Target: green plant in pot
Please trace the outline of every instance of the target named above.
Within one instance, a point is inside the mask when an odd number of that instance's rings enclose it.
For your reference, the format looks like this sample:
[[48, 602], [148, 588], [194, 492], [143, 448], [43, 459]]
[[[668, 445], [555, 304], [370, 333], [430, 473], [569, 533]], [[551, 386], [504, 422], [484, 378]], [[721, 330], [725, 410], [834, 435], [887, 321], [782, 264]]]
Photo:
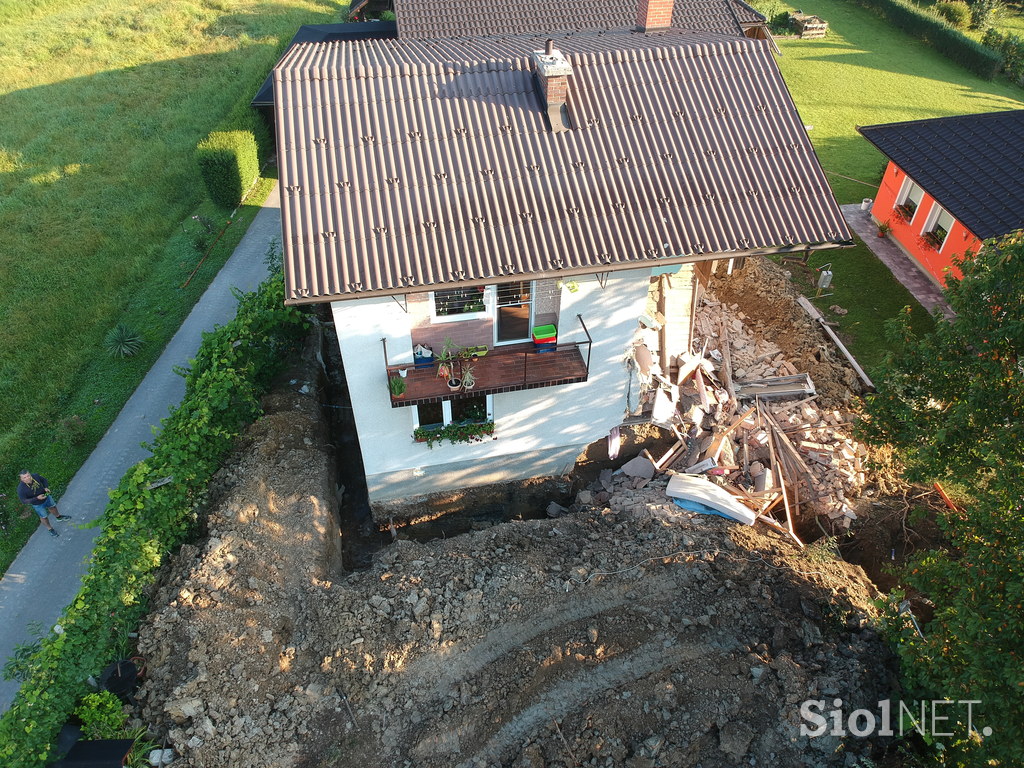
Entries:
[[878, 234], [879, 237], [883, 237], [892, 231], [892, 227], [889, 220], [877, 222]]
[[477, 380], [475, 374], [473, 365], [466, 365], [462, 372], [462, 388], [465, 390], [470, 390], [474, 388]]
[[389, 380], [389, 387], [392, 399], [399, 399], [404, 398], [406, 390], [406, 383], [405, 379], [399, 376], [392, 376]]
[[447, 379], [448, 387], [454, 391], [462, 388], [463, 362], [468, 356], [465, 350], [460, 348], [452, 341], [450, 337], [446, 337], [445, 342], [440, 353], [436, 358], [438, 362], [437, 376]]

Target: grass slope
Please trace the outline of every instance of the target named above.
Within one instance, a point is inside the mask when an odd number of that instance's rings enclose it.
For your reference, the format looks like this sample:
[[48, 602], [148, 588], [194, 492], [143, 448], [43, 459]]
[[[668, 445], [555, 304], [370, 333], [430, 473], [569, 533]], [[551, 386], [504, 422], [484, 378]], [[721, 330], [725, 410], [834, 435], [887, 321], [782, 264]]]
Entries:
[[[128, 6], [112, 0], [0, 0], [0, 221], [0, 324], [0, 401], [0, 488], [9, 498], [0, 500], [0, 569], [5, 569], [35, 519], [17, 523], [16, 471], [26, 465], [47, 476], [57, 495], [118, 413], [237, 242], [270, 187], [261, 187], [186, 289], [180, 288], [202, 256], [192, 244], [198, 227], [193, 214], [208, 216], [219, 233], [230, 213], [210, 206], [193, 158], [194, 147], [241, 99], [252, 95], [299, 24], [334, 22], [347, 15], [347, 4], [318, 0], [278, 0], [272, 4], [242, 0], [142, 0]], [[147, 342], [138, 357], [122, 361], [111, 360], [101, 346], [106, 332], [121, 320], [138, 329]]]
[[[805, 124], [814, 126], [809, 135], [840, 203], [853, 203], [874, 195], [884, 169], [885, 158], [855, 131], [855, 126], [1012, 109], [1024, 109], [1024, 91], [1004, 81], [987, 82], [962, 69], [922, 43], [893, 28], [860, 6], [835, 0], [809, 0], [801, 5], [803, 12], [815, 14], [829, 22], [828, 36], [821, 40], [780, 39], [779, 65]], [[869, 186], [839, 178], [836, 173], [866, 182]]]

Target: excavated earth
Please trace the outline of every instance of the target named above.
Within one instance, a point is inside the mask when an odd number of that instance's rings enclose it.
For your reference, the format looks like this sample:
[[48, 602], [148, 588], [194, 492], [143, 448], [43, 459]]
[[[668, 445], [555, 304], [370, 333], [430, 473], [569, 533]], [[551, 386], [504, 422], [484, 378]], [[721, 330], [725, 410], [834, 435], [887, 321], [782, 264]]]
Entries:
[[[346, 766], [567, 768], [571, 766], [852, 766], [883, 748], [875, 739], [801, 735], [800, 703], [808, 699], [841, 700], [847, 713], [898, 695], [895, 660], [870, 625], [871, 599], [878, 593], [860, 568], [842, 561], [825, 545], [802, 550], [772, 530], [686, 512], [665, 498], [665, 476], [636, 491], [625, 474], [614, 476], [608, 500], [601, 504], [574, 503], [564, 518], [507, 522], [453, 538], [423, 542], [399, 540], [377, 553], [368, 569], [343, 572], [334, 462], [317, 395], [318, 367], [300, 364], [264, 402], [265, 412], [211, 484], [207, 537], [181, 548], [152, 591], [153, 611], [139, 629], [139, 652], [148, 659], [149, 676], [139, 691], [138, 719], [178, 752], [177, 764], [195, 766]], [[806, 352], [808, 365], [823, 365], [817, 338], [791, 347]], [[758, 294], [723, 296], [723, 285], [714, 286], [720, 300], [741, 302], [747, 315]], [[835, 399], [844, 400], [850, 383], [835, 373]]]

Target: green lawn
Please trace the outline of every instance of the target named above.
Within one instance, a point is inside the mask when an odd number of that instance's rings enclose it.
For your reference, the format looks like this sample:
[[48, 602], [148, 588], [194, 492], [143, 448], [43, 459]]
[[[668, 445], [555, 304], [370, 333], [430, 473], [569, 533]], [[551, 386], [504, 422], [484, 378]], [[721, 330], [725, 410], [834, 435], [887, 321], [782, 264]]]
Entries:
[[[273, 3], [238, 0], [140, 0], [127, 6], [120, 0], [0, 0], [0, 286], [0, 402], [0, 491], [9, 497], [0, 501], [0, 570], [5, 570], [32, 520], [11, 526], [20, 508], [14, 497], [17, 470], [27, 466], [47, 476], [58, 495], [112, 421], [225, 260], [270, 189], [265, 183], [257, 190], [187, 288], [180, 288], [202, 256], [193, 244], [200, 226], [193, 215], [208, 216], [216, 237], [232, 212], [217, 210], [208, 201], [193, 158], [194, 145], [221, 121], [239, 99], [251, 96], [276, 59], [280, 43], [288, 41], [301, 23], [327, 23], [347, 17], [347, 3], [318, 0], [277, 0]], [[140, 330], [146, 343], [138, 357], [120, 362], [109, 358], [101, 345], [106, 332], [121, 320]]]
[[[888, 347], [884, 334], [884, 321], [897, 316], [906, 305], [912, 308], [911, 325], [919, 335], [934, 330], [934, 321], [928, 313], [860, 239], [855, 236], [857, 246], [849, 250], [816, 252], [811, 257], [806, 268], [796, 264], [785, 265], [793, 274], [794, 283], [830, 321], [839, 323], [837, 333], [861, 366], [871, 375], [871, 369], [879, 363]], [[814, 299], [819, 268], [830, 263], [833, 274], [832, 286], [823, 293], [832, 295]], [[846, 315], [834, 314], [830, 309], [833, 305], [849, 311]]]
[[[884, 157], [857, 133], [854, 126], [1011, 109], [1024, 109], [1024, 91], [1003, 80], [987, 82], [962, 69], [922, 43], [893, 28], [858, 5], [837, 0], [809, 0], [800, 6], [804, 12], [818, 15], [829, 23], [828, 36], [823, 40], [779, 39], [782, 56], [778, 62], [805, 124], [814, 126], [809, 135], [824, 169], [877, 186], [885, 164]], [[853, 203], [874, 195], [871, 187], [830, 175], [829, 180], [840, 203]]]

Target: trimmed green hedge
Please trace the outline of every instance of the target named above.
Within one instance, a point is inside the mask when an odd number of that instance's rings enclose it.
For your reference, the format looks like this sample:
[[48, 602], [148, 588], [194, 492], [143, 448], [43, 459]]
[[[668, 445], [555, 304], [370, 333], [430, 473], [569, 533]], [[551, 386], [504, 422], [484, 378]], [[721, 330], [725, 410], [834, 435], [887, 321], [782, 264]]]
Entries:
[[259, 169], [256, 141], [251, 131], [230, 131], [226, 132], [213, 132], [197, 146], [196, 156], [202, 176], [210, 196], [214, 203], [224, 208], [234, 208], [239, 205], [245, 194], [258, 177]]
[[993, 80], [1002, 64], [999, 55], [950, 26], [942, 19], [917, 6], [903, 0], [855, 0], [858, 4], [882, 14], [892, 25], [928, 43], [945, 57], [986, 80]]
[[[287, 352], [306, 328], [300, 312], [284, 306], [284, 276], [278, 271], [252, 294], [236, 294], [239, 302], [236, 318], [203, 337], [203, 343], [189, 369], [177, 371], [186, 377], [186, 393], [180, 405], [162, 423], [162, 431], [149, 447], [153, 455], [130, 469], [113, 492], [103, 516], [94, 525], [102, 525], [81, 589], [63, 613], [56, 630], [51, 632], [29, 664], [29, 674], [10, 708], [0, 720], [0, 763], [7, 768], [38, 768], [54, 761], [56, 736], [87, 689], [87, 676], [98, 676], [111, 657], [119, 629], [136, 627], [147, 609], [145, 591], [168, 553], [187, 538], [197, 519], [207, 483], [244, 428], [259, 414], [258, 394], [281, 368]], [[155, 481], [171, 476], [173, 482], [151, 489]]]

